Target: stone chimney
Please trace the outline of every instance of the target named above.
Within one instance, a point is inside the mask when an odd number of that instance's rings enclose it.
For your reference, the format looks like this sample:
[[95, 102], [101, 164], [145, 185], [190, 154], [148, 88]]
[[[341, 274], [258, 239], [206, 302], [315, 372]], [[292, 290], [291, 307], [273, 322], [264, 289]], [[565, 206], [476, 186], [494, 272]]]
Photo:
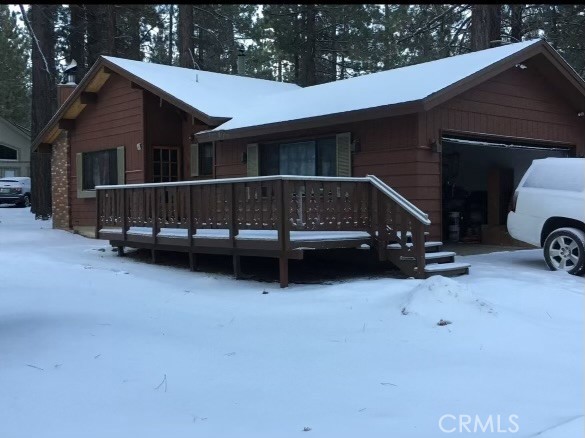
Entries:
[[240, 47], [238, 50], [237, 61], [237, 69], [238, 75], [243, 76], [247, 75], [246, 74], [246, 56], [244, 47]]
[[64, 73], [64, 78], [63, 83], [57, 84], [57, 90], [58, 106], [59, 108], [72, 93], [77, 85], [76, 82], [76, 76], [77, 64], [75, 60], [72, 60], [70, 64], [65, 68]]

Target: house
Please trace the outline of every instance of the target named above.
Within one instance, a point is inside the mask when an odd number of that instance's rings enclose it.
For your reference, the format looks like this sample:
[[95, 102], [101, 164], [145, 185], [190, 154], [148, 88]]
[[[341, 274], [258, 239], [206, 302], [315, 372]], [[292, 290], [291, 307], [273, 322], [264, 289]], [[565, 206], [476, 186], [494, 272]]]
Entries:
[[23, 127], [17, 125], [1, 117], [0, 118], [0, 177], [30, 176], [30, 151], [31, 147], [30, 138], [30, 132]]
[[585, 149], [585, 82], [545, 40], [532, 40], [306, 88], [295, 85], [101, 56], [78, 86], [61, 85], [59, 92], [63, 102], [56, 114], [33, 142], [33, 148], [52, 152], [53, 226], [94, 234], [96, 223], [95, 185], [146, 183], [282, 174], [360, 177], [373, 174], [430, 216], [430, 238], [447, 239], [450, 214], [462, 218], [460, 239], [474, 241], [503, 241], [506, 207], [516, 184], [533, 159], [551, 156], [583, 156]]

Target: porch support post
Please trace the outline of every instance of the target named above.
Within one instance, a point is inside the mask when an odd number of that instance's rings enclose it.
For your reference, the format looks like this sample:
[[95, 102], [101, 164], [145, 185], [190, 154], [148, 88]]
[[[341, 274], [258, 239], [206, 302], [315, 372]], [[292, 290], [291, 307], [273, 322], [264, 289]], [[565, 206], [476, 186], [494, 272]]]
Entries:
[[189, 264], [191, 272], [197, 270], [197, 260], [196, 255], [193, 251], [193, 235], [194, 231], [193, 222], [193, 207], [192, 203], [193, 193], [193, 186], [189, 184], [187, 191], [188, 201], [187, 199], [188, 217], [188, 231], [189, 253]]
[[280, 287], [283, 288], [287, 287], [289, 283], [289, 270], [287, 253], [290, 247], [290, 229], [288, 209], [289, 189], [289, 182], [283, 179], [280, 182], [280, 198], [279, 202], [280, 218], [280, 223], [278, 236], [281, 250], [279, 260], [279, 271]]
[[[378, 242], [378, 257], [381, 262], [387, 260], [386, 254], [388, 241], [387, 235], [386, 224], [386, 215], [383, 194], [381, 191], [377, 190], [376, 193], [377, 217], [377, 230], [378, 234], [377, 238]], [[372, 191], [374, 188], [372, 185]]]
[[157, 188], [153, 186], [152, 215], [152, 240], [151, 257], [151, 261], [154, 265], [156, 262], [156, 251], [155, 249], [157, 241], [158, 225], [158, 203]]
[[425, 268], [426, 264], [425, 251], [425, 243], [424, 226], [421, 222], [417, 221], [413, 231], [413, 236], [412, 236], [416, 259], [416, 270], [415, 277], [418, 279], [423, 279], [425, 276]]
[[242, 276], [240, 255], [237, 252], [237, 246], [236, 237], [239, 232], [237, 225], [237, 221], [235, 191], [235, 183], [231, 183], [228, 187], [229, 187], [229, 205], [229, 212], [230, 216], [229, 227], [229, 238], [231, 243], [233, 258], [233, 265], [234, 275], [236, 279], [240, 279]]

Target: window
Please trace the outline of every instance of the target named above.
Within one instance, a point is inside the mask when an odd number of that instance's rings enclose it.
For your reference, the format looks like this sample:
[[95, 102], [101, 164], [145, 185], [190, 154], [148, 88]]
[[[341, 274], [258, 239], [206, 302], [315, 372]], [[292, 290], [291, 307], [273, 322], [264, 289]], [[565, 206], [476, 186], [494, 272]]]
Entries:
[[105, 185], [118, 184], [117, 161], [117, 153], [116, 149], [112, 149], [108, 150], [88, 153], [83, 153], [82, 190], [94, 190], [96, 185]]
[[76, 153], [77, 191], [78, 198], [84, 198], [95, 197], [95, 187], [101, 185], [109, 185], [124, 184], [125, 179], [124, 146], [121, 147], [92, 152]]
[[211, 142], [207, 143], [203, 143], [199, 145], [199, 175], [212, 175], [213, 171], [213, 146]]
[[213, 142], [205, 142], [207, 143], [193, 144], [191, 146], [191, 176], [211, 176], [213, 173]]
[[17, 160], [17, 150], [10, 147], [4, 145], [0, 145], [0, 160]]
[[168, 182], [179, 181], [180, 177], [179, 172], [179, 152], [178, 148], [170, 147], [153, 147], [153, 182]]
[[308, 141], [267, 145], [260, 145], [260, 175], [273, 175], [277, 174], [288, 175], [329, 176], [337, 176], [337, 162], [336, 137], [330, 137], [312, 141]]

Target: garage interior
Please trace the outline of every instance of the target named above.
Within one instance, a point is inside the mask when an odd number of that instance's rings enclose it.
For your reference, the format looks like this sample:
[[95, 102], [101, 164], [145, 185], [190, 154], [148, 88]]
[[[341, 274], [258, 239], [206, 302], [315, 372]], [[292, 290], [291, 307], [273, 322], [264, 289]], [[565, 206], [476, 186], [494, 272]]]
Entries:
[[534, 159], [572, 156], [573, 150], [570, 146], [551, 146], [518, 141], [486, 139], [445, 135], [442, 138], [442, 183], [443, 241], [454, 243], [468, 243], [507, 246], [526, 246], [511, 238], [507, 232], [506, 221], [509, 204], [515, 189]]

